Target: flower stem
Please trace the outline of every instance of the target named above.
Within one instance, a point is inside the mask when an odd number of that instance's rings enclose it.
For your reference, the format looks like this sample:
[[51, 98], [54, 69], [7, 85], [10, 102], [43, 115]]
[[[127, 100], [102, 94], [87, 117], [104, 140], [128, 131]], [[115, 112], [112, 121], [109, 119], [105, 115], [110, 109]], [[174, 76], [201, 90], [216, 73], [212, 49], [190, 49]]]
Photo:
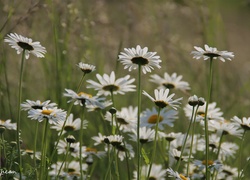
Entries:
[[243, 148], [241, 147], [243, 147], [243, 143], [246, 132], [246, 130], [244, 130], [242, 137], [242, 139], [240, 145], [239, 154], [238, 169], [238, 179], [240, 179], [240, 173], [241, 169], [240, 171], [242, 164], [242, 152]]
[[18, 110], [17, 114], [18, 114], [17, 122], [17, 126], [16, 137], [18, 153], [19, 166], [20, 174], [19, 174], [20, 176], [20, 180], [22, 179], [22, 162], [20, 148], [20, 139], [19, 135], [20, 131], [20, 127], [21, 111], [20, 106], [22, 99], [22, 82], [24, 70], [24, 62], [25, 52], [25, 48], [22, 53], [21, 66], [19, 79], [19, 83], [18, 98]]
[[205, 123], [205, 140], [206, 146], [205, 151], [206, 159], [205, 157], [206, 161], [206, 179], [208, 180], [210, 179], [210, 175], [208, 167], [209, 155], [209, 142], [208, 125], [208, 120], [207, 116], [208, 110], [208, 105], [210, 101], [211, 97], [212, 86], [213, 76], [213, 57], [210, 58], [209, 76], [208, 93], [206, 105], [205, 110], [204, 125]]
[[178, 171], [182, 157], [184, 151], [188, 136], [191, 126], [194, 115], [194, 110], [195, 110], [193, 106], [191, 118], [189, 124], [187, 132], [185, 136], [185, 138], [181, 149], [181, 153], [177, 163], [176, 170], [177, 171]]
[[149, 179], [151, 170], [152, 169], [152, 165], [155, 158], [156, 146], [157, 142], [158, 128], [160, 117], [161, 108], [159, 107], [158, 109], [157, 120], [155, 128], [155, 134], [154, 141], [153, 150], [152, 154], [149, 168], [148, 172], [147, 179]]
[[84, 122], [83, 124], [84, 118], [84, 113], [85, 105], [83, 105], [83, 111], [81, 120], [80, 135], [79, 134], [80, 140], [79, 138], [80, 144], [80, 151], [79, 155], [80, 161], [80, 167], [81, 179], [83, 179], [83, 173], [82, 168], [83, 170], [82, 165], [82, 147], [83, 141], [82, 143], [83, 137], [83, 128]]
[[137, 180], [140, 180], [140, 158], [141, 160], [140, 155], [140, 120], [141, 104], [141, 65], [138, 65], [138, 80], [137, 93], [138, 103], [137, 101], [138, 106], [137, 121], [137, 170], [138, 168], [137, 173]]
[[36, 146], [37, 140], [38, 130], [38, 126], [39, 124], [38, 123], [40, 122], [36, 121], [35, 127], [35, 131], [34, 146], [34, 152], [33, 156], [35, 171], [35, 176], [37, 179], [37, 175], [36, 162]]
[[46, 179], [46, 173], [47, 175], [46, 166], [46, 160], [47, 144], [47, 139], [46, 135], [47, 137], [48, 121], [49, 121], [46, 117], [45, 119], [45, 123], [43, 132], [42, 147], [41, 165], [40, 170], [40, 179]]

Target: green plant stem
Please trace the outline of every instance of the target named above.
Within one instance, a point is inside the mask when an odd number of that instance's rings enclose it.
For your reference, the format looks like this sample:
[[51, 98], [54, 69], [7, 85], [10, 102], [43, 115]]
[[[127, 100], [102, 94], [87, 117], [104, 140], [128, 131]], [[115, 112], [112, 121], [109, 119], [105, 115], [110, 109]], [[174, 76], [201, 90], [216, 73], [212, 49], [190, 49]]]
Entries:
[[206, 159], [205, 157], [206, 163], [206, 179], [209, 180], [210, 180], [210, 175], [208, 167], [209, 155], [209, 142], [208, 125], [208, 120], [207, 115], [208, 111], [208, 107], [211, 97], [212, 86], [213, 78], [213, 57], [210, 58], [209, 76], [208, 93], [206, 105], [205, 110], [204, 125], [205, 123], [205, 145], [206, 143], [205, 153]]
[[185, 137], [181, 150], [181, 153], [177, 163], [176, 170], [174, 171], [178, 171], [182, 157], [185, 147], [187, 141], [188, 135], [190, 131], [191, 126], [193, 117], [194, 115], [194, 108], [193, 106], [192, 112], [191, 119], [189, 123], [188, 129], [186, 134]]
[[34, 146], [34, 152], [33, 156], [35, 171], [35, 176], [37, 179], [37, 171], [36, 166], [37, 168], [36, 163], [36, 146], [37, 140], [38, 130], [38, 126], [39, 124], [38, 123], [40, 122], [36, 121], [35, 124], [35, 131]]
[[115, 167], [116, 165], [115, 169], [117, 180], [120, 180], [119, 172], [118, 159], [118, 155], [119, 151], [116, 152], [118, 153], [114, 153], [115, 159]]
[[[193, 144], [195, 129], [195, 122], [197, 113], [199, 106], [199, 104], [196, 109], [194, 114], [194, 118], [191, 118], [191, 120], [193, 124], [191, 132], [192, 136], [191, 137], [191, 145], [190, 149], [189, 156], [187, 164], [187, 173], [186, 173], [188, 177], [189, 173], [189, 168], [192, 152]], [[194, 110], [194, 107], [193, 108]]]
[[153, 150], [150, 162], [150, 164], [148, 172], [147, 179], [149, 179], [152, 167], [152, 165], [155, 159], [155, 155], [157, 143], [158, 128], [160, 117], [161, 108], [159, 106], [158, 110], [157, 119], [155, 127], [155, 134], [154, 141]]
[[141, 160], [140, 155], [141, 157], [140, 152], [140, 120], [141, 104], [141, 65], [138, 65], [138, 77], [137, 94], [137, 99], [138, 97], [137, 102], [138, 106], [137, 121], [137, 170], [138, 168], [137, 173], [137, 180], [140, 180], [140, 158]]
[[83, 139], [83, 128], [84, 122], [83, 124], [84, 118], [85, 103], [84, 105], [83, 103], [83, 111], [81, 121], [80, 136], [79, 134], [80, 140], [79, 138], [80, 146], [80, 151], [79, 155], [80, 161], [80, 168], [81, 180], [83, 179], [83, 173], [82, 168], [83, 170], [82, 163], [82, 158], [83, 160], [82, 155], [82, 149], [83, 141], [82, 143]]
[[22, 99], [22, 83], [24, 71], [24, 65], [25, 51], [24, 49], [22, 53], [21, 66], [19, 79], [19, 83], [18, 98], [18, 111], [17, 109], [18, 113], [17, 111], [18, 116], [17, 121], [17, 126], [16, 137], [18, 153], [19, 168], [20, 174], [19, 173], [20, 180], [22, 179], [22, 163], [20, 147], [20, 139], [19, 135], [20, 131], [20, 127], [21, 111], [20, 106]]
[[243, 147], [243, 143], [246, 132], [246, 130], [244, 130], [242, 137], [242, 139], [240, 145], [239, 153], [238, 166], [238, 179], [240, 179], [240, 171], [242, 164], [242, 152], [243, 148], [241, 147]]
[[[51, 163], [55, 154], [55, 153], [57, 149], [58, 143], [59, 145], [59, 140], [60, 140], [63, 133], [64, 128], [67, 120], [69, 116], [71, 111], [74, 104], [73, 101], [70, 105], [68, 110], [67, 113], [66, 117], [60, 132], [59, 131], [59, 135], [58, 137], [54, 148], [51, 156], [50, 157], [49, 161], [50, 160], [49, 166], [50, 164], [51, 166]], [[79, 91], [82, 85], [85, 75], [85, 73], [84, 73], [78, 85], [76, 92], [80, 92]]]
[[47, 137], [48, 121], [49, 121], [46, 117], [45, 119], [45, 123], [43, 132], [42, 145], [42, 153], [41, 160], [40, 175], [39, 174], [41, 180], [42, 179], [46, 179], [46, 173], [47, 175], [46, 168], [46, 160], [47, 144]]
[[59, 169], [56, 179], [58, 179], [60, 175], [60, 173], [65, 162], [66, 163], [67, 162], [67, 158], [69, 153], [70, 145], [72, 143], [67, 143], [67, 145], [66, 154], [64, 159]]
[[108, 153], [107, 151], [108, 155], [108, 164], [109, 162], [108, 166], [105, 176], [104, 180], [107, 180], [108, 175], [109, 175], [111, 180], [111, 166], [112, 162], [110, 148], [110, 144], [108, 144]]

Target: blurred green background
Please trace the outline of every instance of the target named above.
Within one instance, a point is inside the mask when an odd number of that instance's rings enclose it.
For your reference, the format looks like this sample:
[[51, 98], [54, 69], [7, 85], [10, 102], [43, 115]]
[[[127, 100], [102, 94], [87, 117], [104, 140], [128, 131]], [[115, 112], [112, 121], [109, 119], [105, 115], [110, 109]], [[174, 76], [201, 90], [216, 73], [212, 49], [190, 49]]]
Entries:
[[[137, 0], [83, 0], [79, 1], [73, 0], [53, 0], [49, 1], [19, 0], [0, 0], [0, 119], [12, 119], [15, 123], [17, 104], [18, 81], [21, 58], [8, 44], [3, 42], [3, 38], [9, 33], [14, 32], [40, 42], [47, 50], [46, 58], [40, 59], [32, 56], [25, 63], [25, 69], [23, 89], [23, 102], [27, 99], [44, 101], [48, 99], [59, 104], [60, 108], [67, 109], [66, 98], [61, 97], [65, 88], [75, 89], [83, 73], [75, 66], [80, 61], [95, 65], [97, 70], [89, 75], [89, 79], [95, 79], [95, 73], [110, 73], [113, 69], [118, 77], [122, 77], [129, 73], [133, 77], [137, 77], [136, 71], [128, 72], [121, 64], [117, 63], [117, 55], [125, 48], [130, 48], [138, 45], [149, 47], [149, 51], [156, 51], [162, 60], [161, 69], [157, 69], [151, 74], [176, 73], [183, 76], [183, 80], [189, 82], [191, 87], [190, 94], [206, 97], [207, 87], [208, 62], [194, 60], [190, 54], [194, 46], [204, 47], [204, 43], [222, 50], [233, 51], [235, 56], [232, 62], [224, 62], [219, 61], [215, 63], [213, 91], [212, 98], [222, 110], [226, 119], [230, 119], [235, 115], [242, 117], [249, 117], [250, 97], [250, 63], [248, 54], [250, 38], [250, 0], [244, 0]], [[27, 142], [33, 132], [27, 131], [34, 126], [23, 111], [22, 115], [23, 119], [21, 126], [23, 139]], [[129, 104], [136, 105], [136, 93], [132, 93], [130, 97], [118, 102], [120, 96], [116, 97], [117, 106], [121, 107]], [[142, 88], [150, 92], [156, 87], [148, 81], [150, 73], [142, 76], [144, 82]], [[178, 121], [176, 129], [185, 131], [186, 122]], [[176, 97], [184, 96], [183, 105], [187, 103], [188, 95], [177, 92]], [[95, 94], [92, 90], [86, 89], [84, 84], [81, 90]], [[244, 154], [249, 156], [249, 144]], [[14, 140], [14, 134], [8, 138]], [[250, 140], [248, 135], [245, 142]], [[185, 115], [181, 111], [180, 116]]]

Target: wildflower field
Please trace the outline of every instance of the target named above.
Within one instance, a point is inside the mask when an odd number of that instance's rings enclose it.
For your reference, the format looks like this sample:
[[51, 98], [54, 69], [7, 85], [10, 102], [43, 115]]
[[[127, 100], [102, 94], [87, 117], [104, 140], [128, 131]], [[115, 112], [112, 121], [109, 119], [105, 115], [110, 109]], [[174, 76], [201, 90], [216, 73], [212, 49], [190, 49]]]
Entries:
[[193, 0], [125, 1], [99, 0], [87, 1], [33, 0], [21, 1], [1, 0], [0, 5], [0, 158], [0, 179], [40, 179], [123, 180], [161, 180], [166, 179], [189, 180], [223, 180], [250, 179], [250, 110], [250, 66], [248, 56], [250, 36], [250, 10], [249, 1], [221, 0]]

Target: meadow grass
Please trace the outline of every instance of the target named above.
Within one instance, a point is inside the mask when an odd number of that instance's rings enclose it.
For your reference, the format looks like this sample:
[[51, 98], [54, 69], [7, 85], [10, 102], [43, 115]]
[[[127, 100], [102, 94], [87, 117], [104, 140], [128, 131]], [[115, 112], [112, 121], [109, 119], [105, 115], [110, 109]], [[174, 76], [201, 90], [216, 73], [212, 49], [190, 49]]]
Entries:
[[[244, 133], [244, 140], [224, 133], [217, 129], [217, 133], [206, 130], [207, 133], [216, 135], [219, 140], [215, 147], [208, 148], [207, 135], [204, 139], [204, 128], [195, 119], [198, 113], [188, 117], [185, 110], [189, 101], [189, 97], [195, 94], [209, 102], [216, 102], [223, 115], [219, 117], [230, 121], [235, 115], [240, 118], [249, 117], [248, 108], [250, 104], [249, 83], [246, 65], [247, 56], [239, 53], [242, 45], [232, 45], [224, 34], [230, 30], [225, 27], [222, 14], [219, 9], [223, 3], [214, 1], [209, 2], [163, 1], [156, 2], [146, 1], [142, 4], [133, 1], [121, 2], [115, 2], [97, 1], [92, 3], [87, 1], [71, 2], [49, 1], [32, 2], [10, 1], [2, 2], [1, 16], [2, 22], [0, 29], [1, 51], [0, 82], [0, 120], [9, 120], [20, 125], [20, 134], [13, 130], [1, 126], [0, 173], [3, 179], [15, 177], [21, 179], [58, 179], [62, 178], [97, 179], [144, 179], [160, 178], [170, 179], [168, 168], [178, 171], [179, 179], [193, 178], [195, 170], [199, 170], [200, 180], [204, 174], [209, 179], [219, 179], [222, 167], [228, 165], [237, 169], [229, 169], [233, 175], [233, 179], [241, 179], [238, 170], [243, 170], [245, 179], [250, 178], [249, 167], [249, 138], [248, 127]], [[170, 93], [175, 93], [174, 99], [183, 98], [177, 110], [178, 114], [174, 120], [173, 127], [164, 124], [162, 129], [158, 127], [162, 121], [160, 117], [153, 119], [158, 112], [148, 117], [153, 122], [146, 124], [158, 133], [146, 143], [139, 143], [139, 137], [135, 141], [131, 140], [131, 127], [138, 122], [142, 122], [141, 112], [157, 106], [139, 91], [144, 90], [151, 95], [158, 86], [149, 80], [152, 74], [157, 74], [162, 77], [165, 72], [183, 75], [183, 80], [189, 83], [191, 89], [184, 92], [174, 88]], [[86, 88], [89, 84], [89, 80], [97, 81], [96, 74], [110, 74], [112, 70], [115, 74], [116, 79], [129, 75], [136, 80], [132, 83], [138, 88], [137, 92], [126, 92], [125, 95], [113, 94], [114, 89], [110, 90], [111, 96], [100, 96], [114, 103], [101, 110], [88, 112], [84, 100], [77, 105], [66, 102], [71, 99], [64, 96], [65, 89], [71, 89], [77, 93], [84, 92], [94, 96], [99, 92], [91, 88]], [[65, 112], [64, 118], [73, 113], [73, 119], [81, 118], [81, 128], [85, 120], [89, 121], [87, 127], [60, 135], [60, 132], [50, 128], [53, 124], [45, 124], [49, 121], [46, 117], [41, 123], [30, 119], [27, 112], [21, 111], [20, 120], [18, 124], [19, 97], [22, 104], [28, 99], [34, 101], [39, 100], [43, 102], [49, 100]], [[150, 73], [138, 75], [138, 71], [127, 71], [118, 60], [118, 55], [126, 48], [136, 47], [139, 43], [143, 49], [146, 45], [150, 50], [157, 53], [162, 61], [159, 69], [155, 67]], [[38, 58], [32, 55], [24, 63], [22, 83], [22, 94], [18, 93], [21, 62], [22, 56], [16, 54], [15, 50], [10, 48], [4, 41], [8, 33], [16, 33], [40, 42], [48, 50], [44, 58]], [[224, 62], [213, 60], [213, 80], [209, 86], [209, 61], [194, 60], [190, 54], [196, 44], [202, 47], [206, 43], [221, 50], [225, 49], [235, 53], [235, 58], [231, 61]], [[96, 70], [90, 73], [85, 73], [76, 65], [81, 62], [96, 66]], [[59, 141], [65, 139], [69, 135], [74, 135], [73, 142], [66, 143], [62, 154], [54, 145], [64, 146]], [[140, 107], [134, 118], [133, 113], [121, 114], [123, 108], [128, 108], [129, 106]], [[218, 155], [224, 148], [220, 146], [224, 142], [233, 146], [227, 155]], [[95, 147], [92, 137], [97, 136], [99, 132], [103, 135], [101, 144]], [[183, 134], [174, 136], [174, 142], [166, 140], [166, 135], [172, 132]], [[208, 105], [205, 110], [205, 118], [210, 119]], [[108, 122], [112, 106], [116, 112]], [[184, 149], [182, 144], [185, 138], [185, 133], [189, 134]], [[212, 165], [210, 159], [205, 160], [207, 153], [213, 161], [220, 160]], [[198, 106], [194, 106], [189, 112], [198, 112]], [[20, 149], [17, 145], [17, 134], [21, 140]], [[208, 90], [211, 84], [211, 98], [207, 97]], [[198, 145], [205, 142], [206, 150]], [[127, 125], [130, 129], [121, 129], [122, 125]], [[212, 167], [221, 170], [209, 172]], [[119, 145], [112, 144], [112, 140], [118, 141]], [[85, 100], [92, 97], [85, 94]], [[140, 133], [136, 125], [135, 133]], [[117, 153], [124, 152], [122, 158]], [[185, 158], [185, 162], [177, 160]], [[196, 159], [201, 161], [198, 166]], [[190, 131], [187, 130], [190, 122]], [[167, 110], [172, 112], [173, 108]], [[187, 169], [187, 165], [192, 169]]]

